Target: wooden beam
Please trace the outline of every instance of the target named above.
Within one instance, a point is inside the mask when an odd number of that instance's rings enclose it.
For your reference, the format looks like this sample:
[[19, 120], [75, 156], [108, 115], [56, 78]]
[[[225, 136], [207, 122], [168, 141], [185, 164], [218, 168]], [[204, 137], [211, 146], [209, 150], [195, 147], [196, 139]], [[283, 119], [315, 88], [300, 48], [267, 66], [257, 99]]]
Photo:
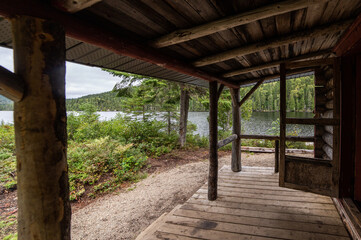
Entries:
[[232, 89], [230, 90], [232, 99], [232, 131], [237, 137], [237, 139], [233, 142], [232, 143], [232, 151], [231, 168], [233, 172], [238, 172], [242, 170], [241, 157], [241, 137], [240, 139], [241, 131], [241, 113], [238, 102], [239, 102], [240, 96], [240, 90], [239, 88], [237, 89]]
[[189, 108], [189, 101], [190, 97], [188, 89], [188, 87], [184, 85], [186, 84], [181, 84], [180, 86], [181, 90], [180, 101], [180, 112], [179, 131], [179, 143], [181, 148], [183, 148], [184, 147], [186, 143], [187, 125]]
[[225, 139], [218, 141], [217, 146], [218, 149], [234, 141], [238, 138], [237, 134], [232, 134], [232, 135], [228, 137]]
[[16, 144], [17, 173], [18, 217], [18, 239], [65, 240], [70, 240], [70, 220], [71, 212], [69, 198], [69, 191], [67, 157], [67, 139], [65, 93], [65, 32], [59, 24], [52, 21], [44, 20], [26, 16], [19, 16], [11, 19], [12, 23], [14, 54], [14, 65], [15, 73], [24, 80], [26, 86], [23, 100], [14, 104], [14, 120]]
[[246, 12], [214, 21], [207, 23], [194, 27], [186, 29], [181, 29], [161, 37], [149, 43], [152, 46], [158, 48], [164, 47], [180, 43], [212, 34], [246, 24], [259, 20], [293, 11], [305, 8], [314, 4], [321, 4], [327, 2], [328, 0], [289, 0], [271, 4], [264, 6], [259, 7]]
[[[241, 137], [239, 138], [248, 139], [261, 139], [273, 141], [281, 139], [280, 138], [280, 136], [268, 135], [247, 135], [243, 134], [239, 136]], [[314, 142], [314, 138], [312, 137], [294, 136], [287, 136], [285, 137], [286, 141], [299, 142]]]
[[289, 61], [285, 62], [286, 69], [290, 69], [305, 68], [317, 67], [327, 65], [332, 65], [334, 61], [334, 58], [327, 58], [325, 59], [319, 59], [303, 61]]
[[77, 12], [86, 8], [90, 7], [96, 3], [97, 3], [103, 0], [52, 0], [52, 5], [57, 8], [63, 11], [73, 13]]
[[355, 21], [349, 27], [344, 33], [336, 44], [333, 50], [336, 54], [337, 56], [341, 56], [346, 54], [347, 53], [360, 41], [361, 37], [361, 14], [359, 14]]
[[22, 79], [18, 76], [5, 68], [1, 66], [0, 67], [0, 94], [6, 97], [15, 102], [18, 102], [22, 100], [24, 93], [24, 83]]
[[279, 140], [276, 140], [275, 143], [275, 173], [278, 173], [279, 171]]
[[91, 21], [82, 19], [80, 15], [73, 15], [67, 14], [50, 6], [43, 1], [35, 0], [31, 1], [15, 0], [2, 0], [0, 7], [0, 15], [11, 18], [15, 15], [24, 15], [53, 20], [59, 23], [65, 28], [67, 36], [83, 41], [108, 50], [120, 55], [123, 55], [151, 63], [162, 67], [168, 69], [211, 82], [215, 81], [221, 83], [230, 88], [238, 88], [238, 85], [228, 80], [208, 73], [194, 67], [190, 64], [170, 56], [164, 54], [159, 51], [133, 39], [130, 39], [121, 34], [121, 29], [107, 29], [107, 27]]
[[286, 124], [292, 124], [311, 125], [330, 125], [334, 126], [335, 125], [339, 125], [340, 122], [339, 119], [323, 118], [286, 118]]
[[[268, 75], [263, 77], [251, 79], [239, 81], [238, 84], [241, 86], [258, 82], [261, 80], [263, 80], [265, 81], [279, 78], [279, 74], [271, 74], [273, 75]], [[311, 72], [314, 70], [307, 68], [303, 69], [296, 69], [287, 71], [287, 74], [292, 75], [294, 75], [304, 73]]]
[[220, 84], [220, 85], [217, 92], [217, 101], [218, 101], [222, 93], [225, 86], [223, 85], [225, 84]]
[[343, 21], [330, 25], [325, 25], [317, 27], [312, 29], [290, 34], [286, 36], [281, 37], [277, 37], [269, 40], [264, 40], [263, 42], [259, 42], [230, 50], [217, 54], [205, 57], [193, 62], [193, 66], [200, 67], [221, 62], [237, 57], [239, 57], [258, 52], [263, 51], [267, 49], [274, 48], [293, 43], [327, 34], [332, 34], [336, 32], [342, 31], [348, 27], [351, 21]]
[[265, 80], [266, 79], [260, 79], [262, 80], [258, 81], [256, 85], [254, 86], [253, 87], [242, 99], [239, 103], [238, 106], [241, 107], [248, 98], [260, 87]]
[[328, 54], [332, 54], [331, 49], [326, 49], [328, 50], [324, 50], [311, 53], [307, 54], [300, 55], [296, 57], [292, 58], [279, 60], [255, 66], [248, 67], [232, 71], [222, 74], [222, 77], [228, 78], [231, 77], [248, 73], [262, 70], [280, 66], [278, 65], [287, 61], [294, 61], [306, 59], [321, 56]]
[[217, 199], [217, 193], [218, 171], [218, 152], [217, 148], [218, 140], [218, 117], [217, 119], [218, 112], [217, 89], [217, 82], [210, 82], [209, 85], [209, 159], [210, 163], [209, 166], [208, 189], [208, 200], [213, 201]]
[[281, 64], [280, 65], [280, 152], [279, 173], [279, 186], [284, 187], [285, 185], [285, 171], [286, 149], [286, 71], [285, 64], [283, 63]]

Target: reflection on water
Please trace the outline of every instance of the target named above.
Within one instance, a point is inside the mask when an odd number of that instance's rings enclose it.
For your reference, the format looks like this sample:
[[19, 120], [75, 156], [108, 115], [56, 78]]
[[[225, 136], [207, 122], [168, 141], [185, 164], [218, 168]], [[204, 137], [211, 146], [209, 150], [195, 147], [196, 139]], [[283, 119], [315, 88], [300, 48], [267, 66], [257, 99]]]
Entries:
[[[244, 131], [244, 134], [261, 135], [266, 135], [268, 130], [272, 127], [272, 122], [279, 118], [279, 112], [254, 112], [250, 120], [246, 121], [242, 120], [242, 127]], [[208, 112], [189, 112], [189, 121], [197, 125], [197, 130], [195, 133], [203, 136], [207, 136], [209, 132], [208, 123], [207, 116], [208, 118]], [[314, 127], [309, 125], [287, 125], [287, 132], [297, 130], [299, 136], [313, 136]], [[0, 111], [0, 122], [2, 121], [5, 123], [13, 123], [13, 111]], [[126, 114], [121, 112], [97, 112], [100, 116], [100, 120], [109, 120], [113, 118], [117, 113]], [[287, 113], [287, 117], [302, 118], [312, 118], [314, 114], [310, 113], [295, 113]]]

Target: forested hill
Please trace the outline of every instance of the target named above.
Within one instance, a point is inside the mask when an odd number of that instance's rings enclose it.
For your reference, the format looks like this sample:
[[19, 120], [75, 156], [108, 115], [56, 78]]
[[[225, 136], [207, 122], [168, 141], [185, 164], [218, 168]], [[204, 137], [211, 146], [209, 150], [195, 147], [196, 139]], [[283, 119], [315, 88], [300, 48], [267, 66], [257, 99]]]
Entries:
[[70, 111], [78, 111], [82, 110], [80, 108], [83, 104], [88, 103], [96, 107], [97, 111], [120, 111], [122, 110], [121, 103], [121, 98], [117, 97], [117, 93], [112, 91], [108, 91], [110, 92], [106, 92], [98, 94], [94, 94], [85, 96], [78, 98], [72, 99], [68, 99], [66, 100], [67, 110]]
[[0, 96], [0, 111], [9, 111], [13, 110], [13, 102], [10, 100], [6, 98], [1, 95]]

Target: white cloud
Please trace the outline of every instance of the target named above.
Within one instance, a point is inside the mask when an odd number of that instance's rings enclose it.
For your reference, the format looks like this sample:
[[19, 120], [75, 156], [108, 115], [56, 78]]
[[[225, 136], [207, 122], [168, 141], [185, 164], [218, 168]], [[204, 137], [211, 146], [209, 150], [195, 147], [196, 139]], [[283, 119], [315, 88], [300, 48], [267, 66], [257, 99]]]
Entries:
[[[90, 67], [78, 64], [67, 62], [66, 65], [66, 98], [75, 98], [86, 95], [99, 93], [112, 90], [113, 86], [121, 79], [114, 77], [108, 73], [101, 70], [100, 68]], [[13, 71], [13, 59], [12, 50], [0, 47], [0, 65], [12, 71]]]

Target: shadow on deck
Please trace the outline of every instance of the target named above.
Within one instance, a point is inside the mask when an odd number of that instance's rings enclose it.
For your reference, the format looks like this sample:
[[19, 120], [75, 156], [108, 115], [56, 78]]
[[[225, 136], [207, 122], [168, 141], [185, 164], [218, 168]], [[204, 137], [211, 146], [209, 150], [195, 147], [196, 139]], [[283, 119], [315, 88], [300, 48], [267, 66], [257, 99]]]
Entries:
[[316, 239], [338, 240], [350, 239], [348, 234], [331, 199], [320, 195], [278, 187], [278, 174], [273, 174], [273, 168], [266, 168], [244, 167], [242, 172], [238, 173], [231, 172], [229, 165], [221, 169], [219, 173], [218, 199], [214, 201], [207, 201], [207, 184], [201, 187], [186, 203], [178, 206], [169, 213], [163, 215], [138, 236], [136, 240], [155, 239], [220, 239], [224, 240], [233, 239]]

